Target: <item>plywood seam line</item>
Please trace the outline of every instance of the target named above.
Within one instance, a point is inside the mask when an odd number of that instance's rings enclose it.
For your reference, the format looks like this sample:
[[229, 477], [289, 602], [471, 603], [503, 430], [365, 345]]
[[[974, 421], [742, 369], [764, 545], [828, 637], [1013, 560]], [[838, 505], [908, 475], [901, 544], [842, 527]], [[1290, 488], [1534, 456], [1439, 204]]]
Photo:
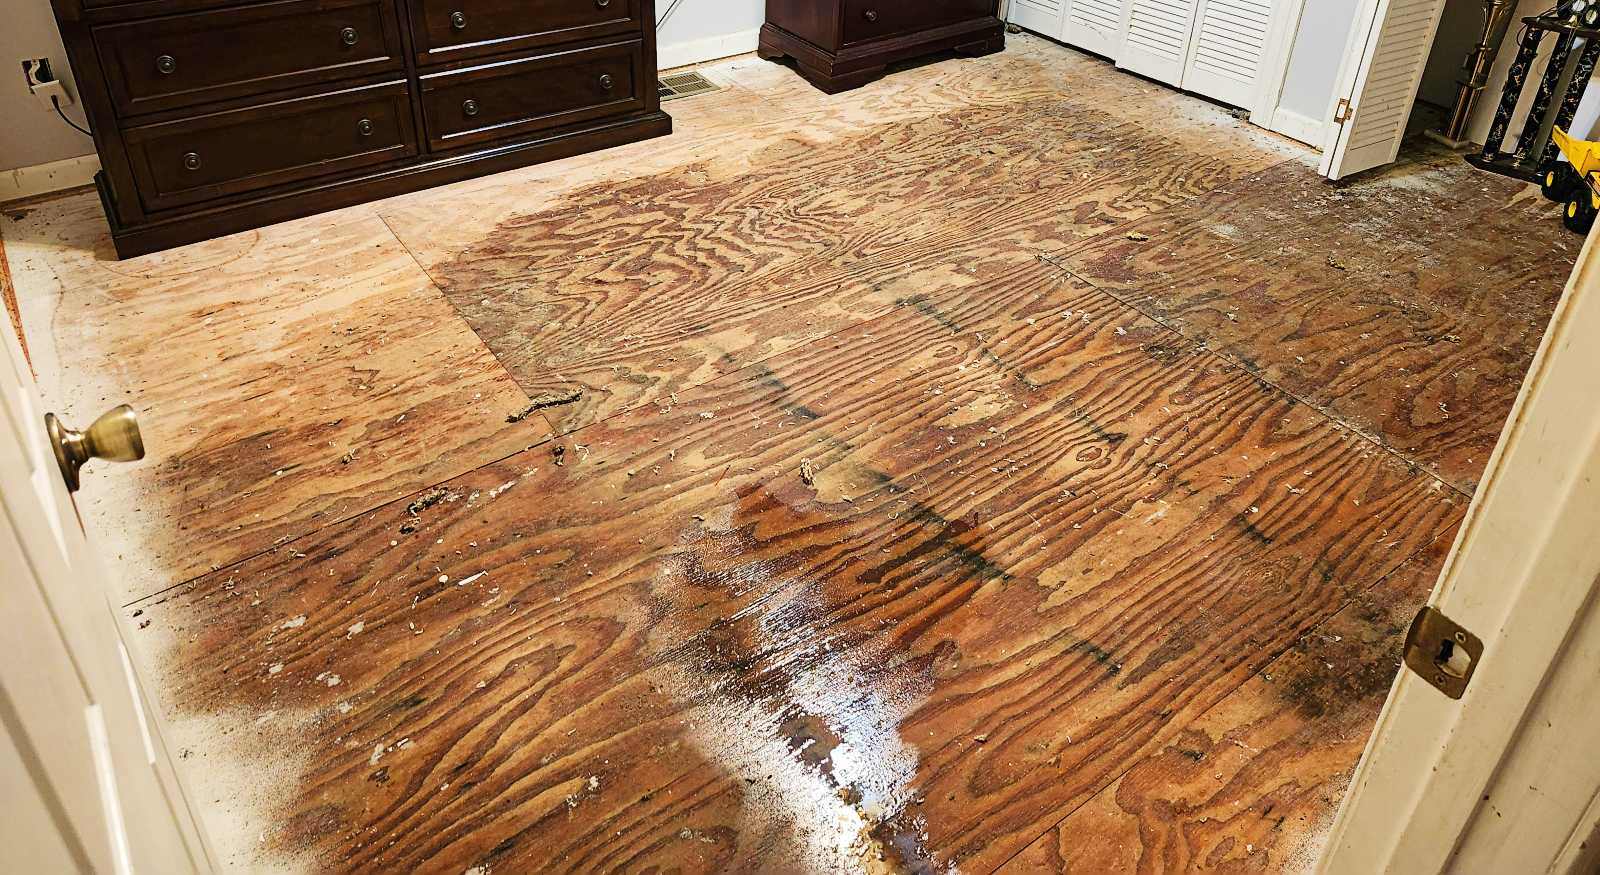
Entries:
[[[544, 413], [539, 413], [550, 427], [550, 435], [515, 452], [484, 460], [460, 472], [431, 481], [404, 495], [366, 508], [354, 510], [348, 515], [323, 522], [262, 549], [250, 552], [215, 568], [206, 569], [125, 603], [122, 607], [130, 607], [159, 599], [210, 574], [237, 566], [331, 527], [347, 523], [355, 518], [408, 499], [413, 495], [440, 487], [450, 480], [501, 462], [534, 447], [570, 438], [592, 427], [631, 413], [650, 402], [635, 405], [625, 405], [604, 416], [569, 431], [563, 431]], [[420, 260], [408, 244], [401, 240], [381, 211], [373, 211], [386, 230], [402, 247], [428, 280], [431, 286], [447, 299], [437, 279]], [[1110, 300], [1120, 304], [1130, 312], [1146, 316], [1167, 331], [1184, 340], [1189, 339], [1166, 321], [1147, 313], [1118, 296], [1092, 283], [1085, 283]], [[823, 342], [893, 312], [896, 308], [892, 303], [864, 317], [805, 343], [803, 347]], [[702, 382], [685, 385], [682, 390], [701, 388], [731, 378], [749, 368], [758, 366], [782, 353], [775, 352], [753, 360], [730, 372], [715, 376]], [[505, 366], [487, 345], [470, 320], [463, 319], [479, 343], [483, 345], [498, 367], [507, 372], [513, 384], [528, 398], [527, 390]], [[1206, 353], [1217, 354], [1220, 359], [1241, 368], [1265, 384], [1302, 403], [1306, 403], [1302, 398], [1280, 389], [1231, 358], [1205, 346]], [[1051, 255], [1039, 253], [1040, 260], [1080, 281], [1084, 281]], [[1386, 450], [1381, 442], [1375, 441], [1364, 432], [1357, 430], [1358, 434]], [[1183, 199], [1186, 203], [1212, 190], [1198, 192]], [[1318, 406], [1310, 404], [1310, 408], [1326, 415]], [[459, 319], [462, 314], [451, 304], [452, 310]], [[552, 267], [536, 271], [531, 275], [558, 268]], [[1401, 457], [1409, 466], [1420, 467]], [[1290, 163], [1291, 158], [1272, 166]]]
[[[551, 434], [513, 452], [491, 458], [464, 470], [421, 485], [416, 489], [401, 496], [355, 511], [348, 515], [322, 523], [278, 542], [267, 548], [255, 551], [214, 568], [208, 568], [192, 576], [122, 604], [123, 608], [149, 603], [205, 577], [233, 568], [318, 533], [328, 528], [339, 526], [392, 505], [408, 502], [417, 494], [440, 488], [451, 481], [491, 466], [497, 465], [539, 446], [568, 439], [584, 431], [633, 413], [653, 402], [644, 402], [636, 405], [621, 407], [609, 414], [570, 431], [562, 432], [552, 426]], [[681, 391], [703, 388], [724, 380], [730, 379], [783, 353], [776, 353], [750, 362], [737, 369], [702, 382], [685, 386]], [[896, 309], [893, 304], [882, 310], [817, 338], [804, 346], [823, 342], [880, 318]], [[490, 355], [503, 370], [504, 366], [491, 350]], [[527, 394], [513, 377], [512, 381], [527, 398]]]
[[1058, 268], [1076, 280], [1092, 287], [1138, 313], [1156, 322], [1185, 340], [1198, 343], [1206, 353], [1214, 355], [1245, 372], [1262, 384], [1305, 406], [1336, 426], [1349, 431], [1387, 455], [1432, 479], [1441, 487], [1470, 500], [1473, 494], [1461, 489], [1424, 465], [1408, 457], [1386, 443], [1381, 436], [1340, 416], [1327, 407], [1275, 383], [1264, 375], [1260, 368], [1210, 345], [1208, 339], [1202, 336], [1192, 338], [1161, 315], [1148, 311], [1120, 295], [1097, 284], [1073, 271], [1060, 255], [1041, 253], [1039, 259]]

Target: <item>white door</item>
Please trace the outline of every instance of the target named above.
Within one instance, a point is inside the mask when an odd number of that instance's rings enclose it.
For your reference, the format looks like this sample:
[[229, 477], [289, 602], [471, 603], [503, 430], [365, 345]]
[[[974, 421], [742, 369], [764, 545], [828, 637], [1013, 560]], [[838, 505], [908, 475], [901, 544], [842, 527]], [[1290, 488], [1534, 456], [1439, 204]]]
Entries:
[[1183, 77], [1189, 56], [1190, 38], [1195, 18], [1197, 0], [1127, 0], [1122, 12], [1121, 26], [1122, 42], [1114, 56], [1118, 67], [1178, 87], [1183, 87]]
[[[1600, 537], [1600, 290], [1600, 249], [1591, 235], [1555, 314], [1429, 604], [1460, 627], [1460, 641], [1481, 640], [1481, 656], [1461, 661], [1453, 648], [1418, 647], [1413, 656], [1433, 655], [1432, 679], [1456, 686], [1454, 699], [1436, 689], [1425, 676], [1403, 669], [1390, 694], [1334, 827], [1322, 869], [1329, 873], [1592, 873], [1600, 869], [1600, 759], [1593, 750], [1600, 718]], [[1453, 672], [1441, 658], [1457, 658]]]
[[1057, 39], [1062, 38], [1063, 10], [1067, 0], [1011, 0], [1007, 12], [1008, 21], [1026, 29]]
[[1070, 0], [1066, 5], [1062, 38], [1064, 42], [1107, 57], [1117, 58], [1123, 45], [1122, 25], [1124, 12], [1124, 0]]
[[1335, 93], [1339, 99], [1334, 116], [1335, 123], [1324, 149], [1320, 172], [1332, 180], [1393, 162], [1403, 138], [1444, 5], [1444, 0], [1370, 0], [1361, 6], [1345, 55]]
[[0, 816], [0, 872], [178, 873], [210, 870], [207, 853], [166, 753], [123, 644], [122, 625], [110, 600], [106, 571], [89, 547], [47, 438], [39, 397], [8, 319], [0, 318], [0, 478], [0, 602], [6, 609], [0, 635], [0, 785], [5, 788], [5, 813]]
[[1258, 95], [1258, 84], [1273, 12], [1271, 0], [1201, 0], [1183, 80], [1184, 89], [1236, 106], [1254, 108]]

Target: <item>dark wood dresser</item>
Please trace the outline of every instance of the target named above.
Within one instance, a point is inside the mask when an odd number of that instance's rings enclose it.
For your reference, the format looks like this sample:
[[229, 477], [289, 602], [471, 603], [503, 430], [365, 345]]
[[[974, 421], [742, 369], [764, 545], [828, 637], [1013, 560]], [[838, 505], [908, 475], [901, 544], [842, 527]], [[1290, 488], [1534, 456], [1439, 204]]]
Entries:
[[825, 92], [833, 93], [858, 87], [882, 75], [888, 64], [948, 49], [975, 56], [1004, 49], [1004, 24], [997, 18], [998, 0], [767, 0], [766, 22], [760, 34], [759, 53], [764, 59], [793, 58], [801, 75]]
[[97, 181], [118, 253], [126, 257], [411, 190], [671, 133], [656, 90], [654, 0], [52, 0], [102, 164]]

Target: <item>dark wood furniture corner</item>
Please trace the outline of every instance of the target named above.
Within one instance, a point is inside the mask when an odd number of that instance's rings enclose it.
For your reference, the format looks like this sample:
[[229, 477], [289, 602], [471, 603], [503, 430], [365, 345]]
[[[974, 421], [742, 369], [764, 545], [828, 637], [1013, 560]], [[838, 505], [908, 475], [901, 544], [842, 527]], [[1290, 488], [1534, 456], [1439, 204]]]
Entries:
[[883, 75], [888, 64], [949, 49], [968, 56], [992, 53], [1004, 49], [1004, 26], [997, 16], [999, 0], [767, 0], [766, 22], [760, 34], [758, 55], [769, 60], [792, 57], [799, 73], [818, 88], [830, 94], [858, 87]]
[[671, 119], [659, 109], [653, 0], [51, 0], [103, 167], [96, 180], [118, 254], [127, 257], [408, 191], [671, 133]]

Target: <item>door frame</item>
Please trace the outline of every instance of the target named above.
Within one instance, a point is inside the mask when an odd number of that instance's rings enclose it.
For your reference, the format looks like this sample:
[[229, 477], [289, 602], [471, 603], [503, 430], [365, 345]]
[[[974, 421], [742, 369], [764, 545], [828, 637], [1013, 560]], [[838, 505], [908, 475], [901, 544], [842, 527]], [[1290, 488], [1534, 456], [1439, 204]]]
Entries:
[[1460, 700], [1449, 699], [1420, 676], [1403, 668], [1396, 680], [1338, 814], [1320, 870], [1326, 873], [1504, 871], [1508, 853], [1516, 858], [1515, 871], [1568, 872], [1595, 862], [1594, 838], [1600, 823], [1600, 765], [1591, 754], [1558, 755], [1590, 737], [1599, 706], [1594, 695], [1571, 695], [1575, 677], [1587, 688], [1600, 667], [1600, 455], [1600, 254], [1595, 235], [1589, 235], [1428, 604], [1483, 640], [1483, 652]]
[[1320, 144], [1325, 133], [1319, 130], [1316, 140], [1308, 140], [1304, 137], [1309, 133], [1300, 114], [1283, 110], [1280, 105], [1282, 92], [1300, 23], [1304, 12], [1305, 0], [1277, 0], [1263, 50], [1260, 69], [1258, 73], [1258, 89], [1249, 120], [1251, 123], [1310, 145]]

